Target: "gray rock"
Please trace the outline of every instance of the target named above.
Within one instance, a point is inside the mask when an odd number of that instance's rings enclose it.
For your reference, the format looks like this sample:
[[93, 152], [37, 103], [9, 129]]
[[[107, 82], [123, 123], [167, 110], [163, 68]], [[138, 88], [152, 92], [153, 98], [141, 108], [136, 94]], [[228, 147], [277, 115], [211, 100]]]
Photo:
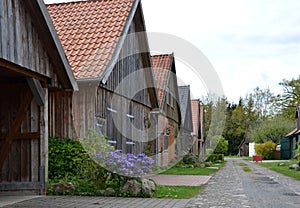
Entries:
[[53, 184], [53, 189], [56, 194], [72, 193], [75, 189], [73, 185], [71, 184], [73, 183], [63, 182], [59, 182], [61, 183], [57, 183]]
[[298, 164], [294, 164], [292, 165], [288, 168], [298, 170], [299, 169], [299, 165]]
[[133, 196], [136, 196], [140, 194], [142, 189], [142, 184], [136, 180], [134, 179], [130, 180], [128, 180], [125, 185], [124, 185], [122, 189], [124, 192], [128, 192], [129, 193]]
[[108, 188], [104, 191], [103, 196], [115, 196], [116, 194], [115, 190], [112, 188]]
[[156, 190], [156, 185], [154, 181], [149, 179], [142, 179], [142, 192], [145, 197], [153, 197], [154, 194]]

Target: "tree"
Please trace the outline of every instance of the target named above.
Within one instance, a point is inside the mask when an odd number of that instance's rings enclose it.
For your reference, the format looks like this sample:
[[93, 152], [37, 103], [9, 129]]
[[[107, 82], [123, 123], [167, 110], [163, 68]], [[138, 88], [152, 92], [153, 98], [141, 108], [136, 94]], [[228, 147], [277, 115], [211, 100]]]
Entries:
[[265, 89], [261, 89], [257, 86], [253, 91], [253, 92], [246, 96], [246, 100], [251, 107], [255, 113], [256, 120], [265, 120], [269, 118], [273, 117], [278, 114], [279, 114], [278, 105], [279, 97], [272, 93], [269, 88]]
[[224, 134], [222, 135], [224, 136], [227, 141], [228, 139], [229, 146], [228, 151], [229, 155], [236, 155], [238, 152], [238, 146], [241, 142], [245, 136], [248, 128], [248, 125], [246, 117], [246, 113], [244, 108], [243, 99], [241, 98], [238, 105], [228, 105], [227, 110], [227, 116]]
[[219, 141], [214, 151], [215, 154], [222, 154], [227, 155], [228, 151], [228, 141], [226, 140], [225, 139], [223, 136], [215, 136], [215, 139]]
[[251, 140], [257, 143], [261, 143], [272, 140], [275, 143], [279, 143], [280, 139], [282, 138], [288, 133], [295, 127], [295, 123], [294, 122], [287, 119], [285, 119], [281, 117], [277, 117], [277, 118], [270, 119], [262, 122], [255, 127], [249, 134]]
[[281, 103], [283, 107], [282, 111], [282, 115], [287, 118], [294, 119], [295, 119], [295, 108], [297, 104], [300, 104], [300, 76], [296, 79], [288, 80], [284, 79], [281, 83], [279, 83], [283, 88], [284, 93], [283, 94], [281, 97]]

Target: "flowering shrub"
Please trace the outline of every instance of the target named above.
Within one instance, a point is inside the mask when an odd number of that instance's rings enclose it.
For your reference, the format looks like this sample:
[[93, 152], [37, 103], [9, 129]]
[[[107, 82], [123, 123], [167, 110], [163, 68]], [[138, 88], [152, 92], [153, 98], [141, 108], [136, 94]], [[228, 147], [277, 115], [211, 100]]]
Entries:
[[99, 160], [102, 165], [104, 160], [104, 167], [116, 174], [131, 177], [140, 177], [149, 173], [150, 173], [151, 170], [154, 164], [154, 160], [142, 153], [142, 154], [135, 155], [130, 153], [126, 154], [122, 154], [122, 150], [117, 150], [109, 152], [107, 157], [103, 157], [102, 154], [95, 154], [94, 157]]
[[274, 157], [274, 152], [276, 149], [276, 144], [272, 141], [271, 140], [264, 143], [260, 144], [255, 144], [255, 147], [254, 148], [257, 155], [261, 155], [263, 158], [264, 159], [273, 159]]

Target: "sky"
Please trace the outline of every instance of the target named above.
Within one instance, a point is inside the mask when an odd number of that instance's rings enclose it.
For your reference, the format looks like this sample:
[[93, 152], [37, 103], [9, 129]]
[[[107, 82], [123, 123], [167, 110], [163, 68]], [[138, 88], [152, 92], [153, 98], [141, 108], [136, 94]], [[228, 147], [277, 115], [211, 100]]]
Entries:
[[[240, 97], [245, 97], [246, 93], [251, 93], [255, 87], [259, 86], [262, 89], [270, 88], [275, 94], [282, 93], [282, 87], [277, 84], [284, 79], [298, 78], [300, 74], [300, 0], [225, 0], [189, 0], [185, 1], [179, 0], [142, 0], [145, 23], [148, 32], [166, 33], [183, 39], [191, 44], [201, 51], [211, 64], [221, 82], [225, 95], [229, 101], [237, 103]], [[194, 74], [189, 75], [187, 66], [176, 59], [177, 74], [182, 84], [190, 84], [193, 98], [201, 98], [208, 93], [207, 84], [205, 78], [201, 80], [195, 78]], [[45, 3], [64, 2], [68, 0], [44, 0]], [[150, 49], [152, 48], [150, 41]]]

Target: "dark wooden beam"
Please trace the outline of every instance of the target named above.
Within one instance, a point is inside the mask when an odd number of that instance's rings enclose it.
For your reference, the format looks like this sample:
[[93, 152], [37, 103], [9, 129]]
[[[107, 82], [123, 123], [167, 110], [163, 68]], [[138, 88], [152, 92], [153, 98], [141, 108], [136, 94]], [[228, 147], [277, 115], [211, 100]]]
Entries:
[[33, 78], [28, 78], [26, 79], [29, 86], [31, 90], [36, 102], [39, 106], [43, 106], [45, 102], [45, 93], [40, 82], [37, 80]]
[[[14, 140], [25, 140], [30, 139], [28, 140], [39, 139], [40, 137], [40, 133], [38, 132], [31, 132], [29, 133], [23, 133], [14, 135], [11, 137], [13, 141]], [[0, 137], [0, 140], [2, 140], [6, 139], [6, 137]]]
[[19, 111], [18, 111], [16, 119], [11, 127], [9, 132], [3, 145], [2, 146], [0, 153], [0, 170], [9, 154], [11, 147], [13, 139], [17, 133], [22, 123], [22, 122], [26, 116], [26, 114], [33, 98], [32, 92], [28, 91], [25, 96], [23, 101], [21, 104]]
[[20, 74], [26, 77], [31, 77], [36, 79], [42, 82], [46, 83], [50, 83], [50, 78], [38, 73], [24, 67], [18, 65], [14, 63], [8, 61], [4, 59], [0, 58], [0, 67], [7, 68], [5, 69], [11, 70]]

